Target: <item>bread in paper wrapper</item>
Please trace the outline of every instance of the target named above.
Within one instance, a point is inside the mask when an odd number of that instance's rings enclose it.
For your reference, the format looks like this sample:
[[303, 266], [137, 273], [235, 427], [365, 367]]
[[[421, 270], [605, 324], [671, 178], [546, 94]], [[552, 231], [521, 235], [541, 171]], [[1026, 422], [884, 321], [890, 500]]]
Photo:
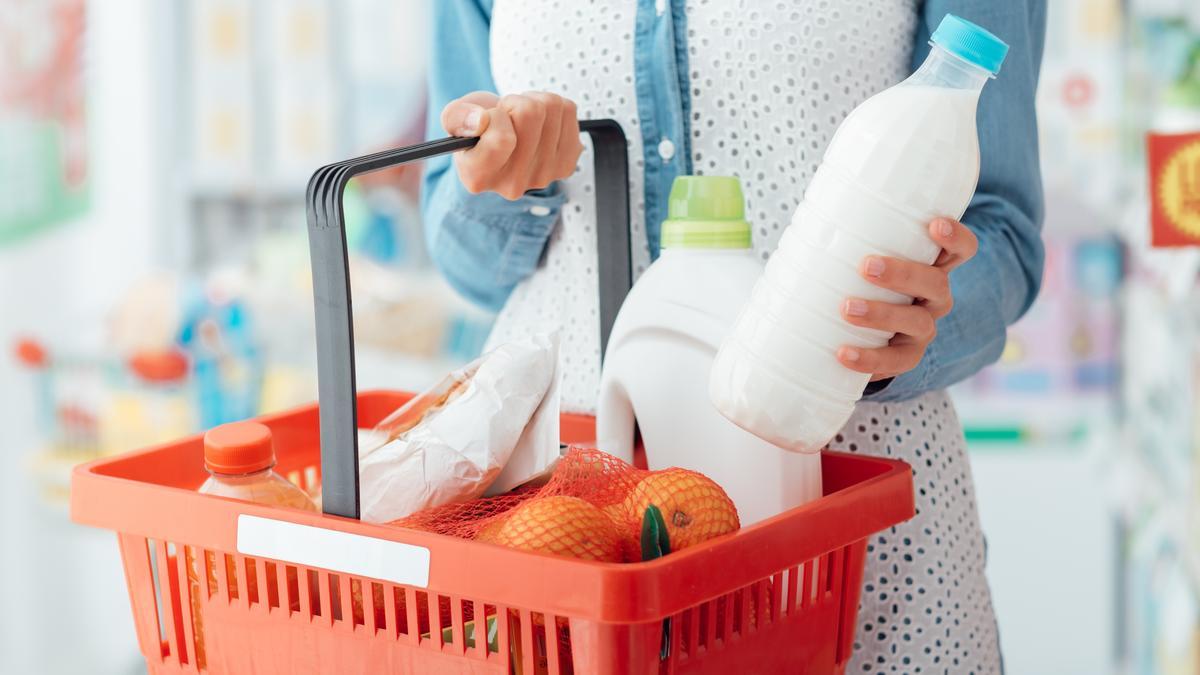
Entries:
[[[520, 457], [543, 456], [542, 445], [549, 443], [558, 456], [557, 335], [536, 335], [499, 347], [446, 377], [442, 382], [408, 402], [361, 439], [374, 439], [360, 448], [361, 518], [370, 522], [390, 522], [425, 508], [479, 497], [490, 487], [521, 445]], [[545, 468], [531, 463], [529, 471]]]

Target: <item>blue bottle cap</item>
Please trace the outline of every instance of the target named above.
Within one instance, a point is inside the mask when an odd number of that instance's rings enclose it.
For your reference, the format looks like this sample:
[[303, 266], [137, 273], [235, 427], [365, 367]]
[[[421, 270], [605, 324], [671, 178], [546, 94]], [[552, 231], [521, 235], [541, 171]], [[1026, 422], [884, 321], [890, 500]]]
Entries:
[[990, 32], [973, 23], [952, 14], [947, 14], [931, 37], [931, 42], [943, 48], [957, 56], [994, 74], [998, 73], [1009, 49], [1008, 45]]

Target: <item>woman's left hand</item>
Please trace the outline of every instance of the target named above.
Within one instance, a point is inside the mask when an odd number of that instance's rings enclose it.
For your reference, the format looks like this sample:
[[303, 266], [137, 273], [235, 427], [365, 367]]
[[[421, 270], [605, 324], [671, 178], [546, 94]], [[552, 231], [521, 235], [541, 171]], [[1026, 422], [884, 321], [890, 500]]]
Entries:
[[949, 279], [949, 272], [971, 258], [977, 253], [978, 241], [973, 232], [961, 223], [947, 218], [939, 218], [930, 223], [928, 230], [932, 239], [942, 247], [942, 252], [934, 265], [924, 265], [890, 257], [868, 256], [860, 264], [860, 274], [872, 284], [916, 298], [912, 305], [898, 305], [849, 297], [842, 305], [842, 316], [850, 324], [896, 333], [886, 347], [871, 349], [842, 346], [837, 353], [838, 360], [849, 369], [873, 375], [872, 381], [890, 378], [913, 369], [919, 364], [928, 346], [936, 335], [936, 321], [950, 313], [953, 303]]

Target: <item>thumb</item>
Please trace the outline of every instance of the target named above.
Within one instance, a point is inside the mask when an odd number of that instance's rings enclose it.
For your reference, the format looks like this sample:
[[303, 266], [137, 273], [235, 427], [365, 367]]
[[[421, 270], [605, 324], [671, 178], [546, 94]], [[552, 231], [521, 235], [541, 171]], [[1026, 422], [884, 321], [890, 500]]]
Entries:
[[449, 133], [456, 136], [481, 136], [488, 126], [489, 119], [486, 108], [473, 101], [462, 99], [458, 99], [448, 104], [443, 110], [441, 120], [443, 128]]

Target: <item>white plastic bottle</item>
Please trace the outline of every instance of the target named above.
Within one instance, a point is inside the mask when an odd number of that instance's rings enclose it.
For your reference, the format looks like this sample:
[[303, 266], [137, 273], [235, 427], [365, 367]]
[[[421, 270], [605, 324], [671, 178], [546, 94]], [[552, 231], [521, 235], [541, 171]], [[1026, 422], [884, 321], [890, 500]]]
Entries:
[[871, 377], [842, 366], [834, 356], [841, 345], [869, 348], [885, 346], [893, 334], [851, 325], [842, 318], [839, 308], [849, 297], [908, 304], [913, 298], [877, 287], [863, 279], [857, 269], [867, 255], [883, 255], [931, 264], [941, 252], [927, 233], [928, 224], [937, 217], [961, 218], [975, 190], [980, 166], [975, 112], [983, 85], [997, 73], [1007, 51], [1007, 45], [980, 27], [948, 14], [931, 38], [932, 50], [922, 66], [909, 79], [866, 100], [847, 117], [832, 139], [823, 160], [738, 322], [715, 360], [710, 379], [710, 396], [715, 406], [733, 422], [780, 447], [799, 452], [815, 452], [822, 448], [848, 420]]
[[752, 250], [750, 226], [744, 219], [744, 200], [737, 178], [688, 176], [677, 178], [670, 193], [669, 216], [662, 229], [662, 255], [641, 277], [625, 301], [616, 320], [607, 349], [597, 416], [598, 447], [627, 461], [632, 461], [635, 422], [640, 431], [651, 470], [679, 466], [704, 473], [723, 487], [737, 506], [743, 525], [761, 520], [821, 496], [820, 455], [801, 455], [783, 450], [735, 426], [716, 411], [707, 396], [707, 380], [717, 349], [729, 331], [764, 267]]

